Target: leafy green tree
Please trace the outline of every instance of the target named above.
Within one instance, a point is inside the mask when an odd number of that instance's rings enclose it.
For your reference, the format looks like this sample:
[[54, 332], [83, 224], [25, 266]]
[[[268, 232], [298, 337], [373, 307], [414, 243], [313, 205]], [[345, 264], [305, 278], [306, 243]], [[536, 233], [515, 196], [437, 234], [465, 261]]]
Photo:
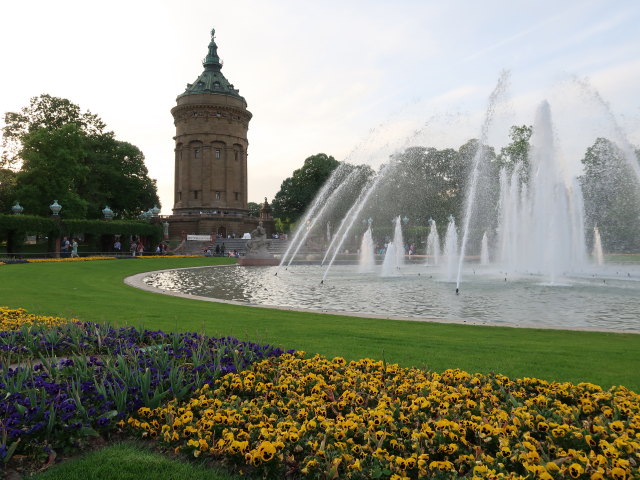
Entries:
[[260, 210], [262, 206], [261, 204], [254, 202], [248, 202], [247, 207], [249, 211], [249, 215], [256, 218], [260, 216]]
[[5, 126], [3, 130], [3, 153], [2, 162], [6, 165], [20, 168], [17, 178], [15, 192], [29, 213], [49, 214], [47, 205], [56, 198], [62, 205], [65, 217], [89, 218], [100, 218], [102, 208], [108, 204], [118, 218], [133, 218], [140, 212], [156, 205], [160, 206], [155, 180], [149, 178], [142, 152], [132, 144], [116, 140], [112, 132], [105, 132], [105, 124], [95, 115], [89, 112], [81, 112], [80, 107], [67, 100], [47, 95], [31, 98], [30, 105], [17, 112], [10, 112], [5, 115]]
[[15, 198], [16, 172], [10, 169], [0, 168], [0, 214], [6, 214], [11, 212], [11, 208], [15, 203], [15, 201], [20, 199]]
[[295, 222], [302, 216], [324, 183], [340, 163], [333, 157], [322, 153], [305, 158], [303, 166], [293, 172], [292, 176], [284, 180], [279, 191], [275, 196], [271, 205], [274, 217], [288, 220], [290, 222]]
[[43, 128], [54, 130], [68, 124], [75, 124], [84, 133], [91, 136], [103, 134], [106, 126], [98, 116], [87, 111], [83, 113], [78, 105], [72, 103], [66, 99], [51, 96], [47, 94], [43, 94], [38, 97], [31, 97], [29, 106], [22, 108], [20, 112], [6, 112], [5, 117], [5, 125], [3, 129], [3, 140], [2, 145], [3, 151], [1, 159], [4, 166], [13, 167], [20, 163], [24, 136], [33, 131]]
[[520, 126], [512, 126], [509, 135], [512, 142], [500, 149], [500, 154], [497, 156], [496, 161], [498, 169], [505, 167], [510, 174], [517, 164], [522, 164], [520, 178], [522, 182], [527, 183], [529, 176], [529, 157], [530, 145], [529, 141], [533, 132], [533, 126], [522, 125]]
[[90, 171], [83, 163], [84, 150], [83, 139], [76, 124], [67, 124], [52, 130], [41, 128], [24, 135], [21, 156], [23, 162], [22, 169], [18, 172], [15, 193], [27, 213], [43, 216], [50, 215], [49, 205], [55, 198], [63, 207], [65, 216], [73, 218], [85, 218], [88, 204], [77, 192], [78, 188]]
[[[582, 163], [584, 167], [584, 173], [580, 178], [584, 201], [587, 232], [591, 232], [594, 226], [598, 226], [605, 251], [614, 252], [640, 252], [640, 187], [621, 150], [610, 139], [598, 138], [592, 146], [588, 148]], [[590, 242], [593, 236], [588, 234], [587, 238]]]
[[78, 192], [89, 204], [88, 218], [100, 218], [102, 209], [107, 204], [118, 218], [135, 218], [141, 211], [160, 204], [157, 194], [156, 181], [148, 177], [148, 171], [145, 165], [145, 157], [138, 147], [129, 143], [115, 140], [111, 135], [102, 135], [88, 138], [90, 156], [87, 159], [92, 172], [86, 177], [84, 182], [78, 186]]

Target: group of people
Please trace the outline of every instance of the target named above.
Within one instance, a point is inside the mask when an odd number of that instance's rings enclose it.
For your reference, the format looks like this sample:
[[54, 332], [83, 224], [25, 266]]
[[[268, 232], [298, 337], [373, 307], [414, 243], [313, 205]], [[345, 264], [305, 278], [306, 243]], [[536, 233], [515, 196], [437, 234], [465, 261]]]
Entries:
[[[129, 247], [129, 251], [132, 256], [142, 256], [146, 249], [146, 248], [142, 240], [137, 238], [132, 238]], [[156, 246], [155, 253], [157, 255], [166, 255], [169, 251], [169, 247], [168, 242], [162, 241]], [[117, 237], [113, 245], [113, 249], [116, 254], [122, 253], [122, 242]]]
[[207, 247], [204, 252], [205, 256], [217, 256], [225, 256], [226, 248], [224, 242], [220, 245], [216, 243], [214, 250], [211, 249], [211, 246]]
[[69, 257], [73, 258], [78, 257], [78, 242], [76, 238], [74, 238], [70, 241], [68, 237], [64, 236], [60, 246], [60, 250], [61, 258], [69, 258]]

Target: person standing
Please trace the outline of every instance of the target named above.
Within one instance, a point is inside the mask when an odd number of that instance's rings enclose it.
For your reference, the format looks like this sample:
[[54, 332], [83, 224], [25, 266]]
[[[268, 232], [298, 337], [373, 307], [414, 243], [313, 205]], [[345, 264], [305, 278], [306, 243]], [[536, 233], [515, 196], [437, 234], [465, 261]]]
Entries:
[[70, 244], [68, 237], [64, 236], [62, 241], [60, 249], [61, 251], [61, 257], [63, 258], [67, 258], [69, 254]]
[[79, 257], [78, 252], [78, 246], [77, 239], [74, 238], [72, 243], [71, 246], [71, 256], [72, 258], [76, 258]]

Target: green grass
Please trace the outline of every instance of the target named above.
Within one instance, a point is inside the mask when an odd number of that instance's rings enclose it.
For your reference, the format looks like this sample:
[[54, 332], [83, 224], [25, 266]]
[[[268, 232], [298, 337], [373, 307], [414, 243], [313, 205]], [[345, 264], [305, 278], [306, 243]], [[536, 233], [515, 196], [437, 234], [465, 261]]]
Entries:
[[125, 276], [150, 270], [234, 262], [229, 259], [200, 258], [179, 259], [163, 258], [66, 263], [0, 265], [0, 304], [12, 307], [25, 307], [32, 313], [57, 315], [116, 325], [131, 325], [168, 331], [197, 331], [216, 336], [231, 336], [330, 356], [342, 356], [348, 359], [367, 357], [439, 371], [449, 368], [459, 368], [472, 372], [497, 372], [512, 377], [530, 376], [549, 380], [597, 383], [607, 388], [613, 385], [623, 385], [640, 392], [640, 335], [592, 332], [530, 329], [384, 320], [246, 307], [165, 296], [132, 288], [122, 283]]
[[[640, 391], [640, 335], [459, 325], [421, 322], [405, 322], [244, 307], [165, 296], [139, 290], [125, 285], [122, 280], [127, 276], [149, 270], [229, 263], [234, 260], [196, 258], [176, 259], [154, 259], [11, 265], [0, 266], [0, 305], [26, 308], [33, 313], [75, 317], [83, 320], [174, 331], [203, 331], [211, 335], [236, 337], [350, 359], [370, 357], [409, 366], [423, 367], [438, 371], [456, 367], [472, 372], [498, 372], [513, 377], [527, 376], [562, 381], [587, 381], [607, 387], [622, 384], [636, 391]], [[64, 462], [33, 478], [44, 480], [91, 478], [95, 480], [146, 479], [170, 480], [187, 478], [192, 479], [231, 480], [239, 478], [199, 464], [176, 461], [155, 453], [136, 443], [122, 443]]]
[[132, 442], [124, 442], [111, 445], [102, 449], [66, 461], [44, 472], [32, 477], [38, 480], [149, 480], [237, 480], [242, 477], [229, 474], [221, 470], [194, 463], [173, 459], [152, 451], [142, 445]]

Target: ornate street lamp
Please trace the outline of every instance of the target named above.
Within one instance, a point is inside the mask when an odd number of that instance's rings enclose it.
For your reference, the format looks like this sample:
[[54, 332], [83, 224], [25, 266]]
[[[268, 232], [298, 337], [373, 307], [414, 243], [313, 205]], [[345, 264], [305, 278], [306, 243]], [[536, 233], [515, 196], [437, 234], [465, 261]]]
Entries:
[[370, 216], [367, 220], [369, 227], [370, 227], [373, 221], [373, 220]]
[[153, 217], [158, 217], [159, 214], [161, 210], [156, 206], [158, 205], [154, 205], [154, 207], [149, 211], [151, 212]]
[[405, 225], [406, 226], [409, 220], [410, 219], [406, 216], [404, 216], [404, 218], [402, 220]]
[[20, 215], [23, 212], [24, 208], [20, 205], [18, 201], [16, 201], [15, 205], [11, 207], [12, 212], [16, 215]]
[[57, 200], [54, 200], [53, 205], [52, 203], [49, 207], [53, 215], [54, 216], [58, 216], [60, 211], [61, 211], [62, 207], [60, 204], [58, 204]]
[[102, 213], [105, 220], [112, 220], [114, 215], [112, 210], [107, 206], [106, 205], [104, 209], [102, 209]]
[[168, 239], [169, 237], [169, 227], [170, 225], [168, 221], [162, 222], [164, 239]]

